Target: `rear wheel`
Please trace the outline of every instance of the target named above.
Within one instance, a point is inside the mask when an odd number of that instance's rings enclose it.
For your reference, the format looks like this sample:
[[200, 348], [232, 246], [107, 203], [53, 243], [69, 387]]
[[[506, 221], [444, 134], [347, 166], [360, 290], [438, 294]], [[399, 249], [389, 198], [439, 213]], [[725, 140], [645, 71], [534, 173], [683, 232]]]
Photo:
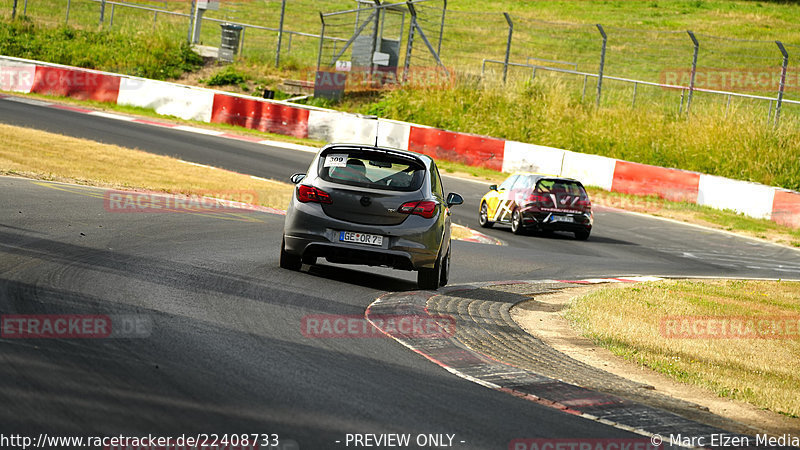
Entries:
[[493, 222], [489, 221], [488, 214], [488, 206], [484, 201], [481, 205], [479, 215], [479, 223], [481, 227], [486, 228], [490, 228], [493, 226]]
[[293, 255], [286, 252], [285, 247], [285, 239], [283, 239], [281, 244], [280, 257], [280, 267], [286, 269], [296, 271], [300, 270], [302, 266], [302, 260], [300, 256]]
[[418, 270], [418, 288], [425, 290], [436, 290], [439, 286], [441, 275], [441, 263], [438, 258], [433, 269], [422, 268]]
[[514, 234], [519, 235], [523, 233], [524, 229], [522, 225], [522, 217], [518, 209], [512, 212], [511, 229]]
[[580, 230], [582, 231], [578, 231], [574, 232], [575, 238], [579, 240], [586, 240], [589, 238], [590, 234], [590, 230]]
[[450, 246], [448, 246], [448, 250], [445, 256], [442, 260], [441, 265], [441, 272], [440, 277], [439, 286], [445, 286], [448, 284], [449, 280], [451, 252]]

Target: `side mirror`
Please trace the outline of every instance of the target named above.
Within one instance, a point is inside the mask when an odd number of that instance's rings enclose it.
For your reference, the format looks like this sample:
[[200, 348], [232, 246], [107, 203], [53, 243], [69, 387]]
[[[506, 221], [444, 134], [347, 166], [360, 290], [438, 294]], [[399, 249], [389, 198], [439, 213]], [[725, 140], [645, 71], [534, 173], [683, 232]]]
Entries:
[[489, 190], [497, 191], [498, 186], [495, 184], [493, 184], [489, 186]]
[[306, 174], [302, 173], [295, 173], [290, 177], [290, 181], [294, 184], [297, 184], [301, 182], [306, 176]]
[[463, 198], [460, 194], [456, 193], [449, 193], [446, 202], [448, 207], [459, 205], [463, 204]]

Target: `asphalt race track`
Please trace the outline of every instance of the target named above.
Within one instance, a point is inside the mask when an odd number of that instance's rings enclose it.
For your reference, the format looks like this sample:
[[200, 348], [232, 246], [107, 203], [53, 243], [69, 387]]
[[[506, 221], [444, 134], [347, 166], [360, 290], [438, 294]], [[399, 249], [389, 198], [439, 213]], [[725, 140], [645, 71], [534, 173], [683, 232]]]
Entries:
[[[361, 315], [374, 299], [385, 292], [417, 289], [411, 272], [320, 264], [297, 273], [277, 268], [283, 216], [259, 212], [206, 214], [122, 214], [105, 210], [102, 189], [2, 177], [0, 181], [0, 310], [4, 314], [131, 314], [150, 322], [148, 335], [129, 339], [0, 339], [0, 432], [33, 435], [176, 435], [203, 433], [278, 433], [284, 443], [297, 443], [301, 449], [343, 448], [346, 433], [455, 433], [454, 448], [502, 449], [517, 438], [637, 437], [631, 433], [578, 418], [459, 379], [389, 339], [309, 339], [300, 332], [303, 317], [312, 314]], [[547, 238], [514, 235], [500, 227], [485, 232], [510, 244], [499, 246], [454, 242], [452, 283], [513, 279], [567, 279], [630, 275], [691, 275], [745, 277], [800, 278], [800, 255], [798, 251], [684, 225], [608, 210], [597, 210], [592, 238], [582, 243], [566, 235]], [[313, 154], [116, 120], [0, 99], [0, 122], [50, 131], [139, 149], [282, 181], [293, 173], [305, 170]], [[467, 203], [454, 209], [455, 222], [477, 228], [477, 203], [486, 186], [445, 176], [445, 189], [462, 193]]]

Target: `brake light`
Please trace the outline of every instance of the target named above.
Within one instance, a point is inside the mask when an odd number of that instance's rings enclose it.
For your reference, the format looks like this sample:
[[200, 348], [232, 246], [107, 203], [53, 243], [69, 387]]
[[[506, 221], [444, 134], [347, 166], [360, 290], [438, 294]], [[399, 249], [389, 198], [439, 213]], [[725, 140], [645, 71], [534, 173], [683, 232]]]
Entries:
[[331, 204], [332, 200], [329, 194], [322, 190], [317, 188], [305, 185], [300, 185], [298, 189], [297, 197], [299, 201], [304, 203], [309, 202], [314, 202], [324, 204]]
[[535, 194], [531, 194], [527, 199], [527, 202], [536, 203], [541, 203], [546, 202], [550, 200], [547, 196]]
[[587, 210], [591, 209], [591, 201], [587, 198], [585, 199], [580, 199], [576, 202], [576, 206], [587, 209]]
[[397, 211], [400, 213], [418, 215], [425, 218], [431, 218], [435, 215], [437, 203], [432, 201], [413, 201], [404, 203]]

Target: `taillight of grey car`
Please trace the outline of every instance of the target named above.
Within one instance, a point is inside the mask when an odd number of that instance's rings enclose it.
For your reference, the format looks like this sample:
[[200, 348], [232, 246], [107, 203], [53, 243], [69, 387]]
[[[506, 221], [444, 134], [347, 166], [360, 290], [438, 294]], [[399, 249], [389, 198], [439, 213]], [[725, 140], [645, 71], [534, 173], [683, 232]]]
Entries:
[[418, 286], [424, 289], [435, 289], [448, 283], [451, 257], [450, 235], [450, 207], [463, 203], [462, 197], [454, 192], [445, 196], [440, 176], [434, 160], [427, 156], [404, 150], [354, 144], [331, 144], [320, 150], [305, 173], [294, 174], [290, 179], [297, 186], [287, 211], [280, 254], [280, 267], [299, 271], [303, 264], [315, 264], [320, 257], [331, 263], [359, 264], [417, 271]]
[[297, 199], [301, 202], [313, 202], [331, 204], [332, 202], [330, 195], [323, 191], [319, 189], [309, 186], [304, 185], [300, 185], [297, 190]]
[[436, 212], [437, 203], [432, 201], [411, 201], [403, 204], [398, 210], [399, 212], [407, 214], [415, 214], [428, 219], [433, 218]]

